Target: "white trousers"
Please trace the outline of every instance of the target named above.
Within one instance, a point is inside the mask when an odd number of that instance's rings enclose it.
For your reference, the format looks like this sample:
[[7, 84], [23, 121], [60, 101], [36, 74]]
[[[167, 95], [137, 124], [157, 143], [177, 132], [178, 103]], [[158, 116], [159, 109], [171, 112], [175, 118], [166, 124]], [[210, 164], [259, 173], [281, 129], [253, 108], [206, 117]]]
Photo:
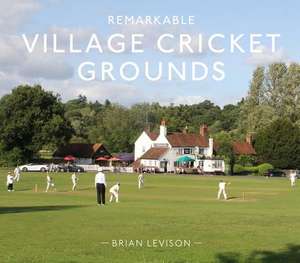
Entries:
[[221, 199], [222, 193], [223, 195], [225, 200], [227, 200], [227, 195], [225, 189], [220, 188], [218, 192], [218, 199]]
[[46, 190], [47, 193], [51, 186], [52, 187], [54, 188], [54, 183], [49, 183], [48, 181], [47, 185]]
[[118, 192], [114, 191], [110, 191], [110, 195], [111, 193], [110, 198], [110, 202], [112, 202], [114, 198], [115, 198], [115, 199], [118, 204], [119, 199], [119, 195]]
[[75, 191], [77, 186], [77, 183], [73, 183], [72, 191]]
[[144, 183], [144, 181], [143, 180], [139, 180], [138, 183], [138, 188], [141, 189], [143, 187]]
[[291, 179], [291, 185], [292, 187], [295, 186], [296, 183], [296, 179]]
[[20, 174], [16, 174], [14, 178], [15, 181], [19, 182], [20, 178]]

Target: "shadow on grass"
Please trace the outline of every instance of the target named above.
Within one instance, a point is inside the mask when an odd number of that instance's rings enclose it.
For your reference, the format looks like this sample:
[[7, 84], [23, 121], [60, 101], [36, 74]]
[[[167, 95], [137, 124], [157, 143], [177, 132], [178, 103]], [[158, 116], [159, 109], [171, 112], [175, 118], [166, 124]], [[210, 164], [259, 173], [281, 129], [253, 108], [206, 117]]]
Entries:
[[57, 211], [69, 209], [79, 208], [85, 206], [75, 205], [54, 205], [52, 206], [32, 206], [8, 207], [0, 207], [0, 214], [19, 213], [35, 212], [50, 211]]
[[237, 199], [239, 198], [235, 196], [231, 196], [230, 198], [229, 196], [227, 200]]
[[270, 251], [266, 250], [258, 251], [254, 251], [247, 256], [242, 255], [238, 253], [230, 252], [224, 253], [220, 253], [216, 255], [216, 262], [219, 263], [295, 263], [300, 262], [300, 245], [288, 244], [284, 250], [278, 251]]

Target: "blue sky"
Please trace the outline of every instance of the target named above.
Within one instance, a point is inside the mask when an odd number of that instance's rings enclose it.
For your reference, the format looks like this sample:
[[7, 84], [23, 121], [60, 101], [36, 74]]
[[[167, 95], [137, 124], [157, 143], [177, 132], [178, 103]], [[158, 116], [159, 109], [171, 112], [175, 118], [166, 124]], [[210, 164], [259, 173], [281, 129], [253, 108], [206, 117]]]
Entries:
[[[196, 103], [205, 99], [209, 99], [221, 106], [230, 103], [235, 103], [246, 95], [252, 71], [260, 64], [266, 65], [271, 62], [281, 61], [290, 62], [299, 62], [300, 46], [299, 14], [300, 4], [295, 1], [200, 1], [193, 0], [179, 1], [106, 1], [92, 0], [82, 1], [60, 0], [9, 0], [0, 0], [0, 95], [7, 93], [15, 85], [22, 83], [41, 83], [44, 88], [61, 94], [64, 101], [84, 93], [90, 100], [103, 100], [107, 99], [126, 105], [130, 105], [137, 102], [147, 102], [158, 101], [164, 104], [173, 103]], [[106, 21], [108, 15], [161, 16], [171, 16], [175, 15], [184, 16], [194, 15], [196, 24], [192, 26], [175, 28], [178, 32], [201, 33], [207, 35], [218, 33], [226, 34], [277, 33], [281, 35], [277, 52], [271, 55], [268, 45], [263, 46], [264, 53], [258, 57], [254, 57], [249, 53], [244, 54], [227, 52], [218, 56], [214, 55], [182, 56], [160, 54], [149, 48], [144, 54], [135, 55], [128, 53], [118, 55], [106, 54], [73, 55], [45, 56], [38, 54], [31, 55], [25, 54], [20, 38], [21, 33], [29, 34], [55, 32], [62, 36], [70, 31], [78, 36], [79, 41], [84, 41], [91, 31], [97, 33], [104, 39], [113, 32], [132, 32], [125, 26], [109, 26]], [[76, 72], [79, 63], [88, 59], [92, 60], [97, 64], [104, 60], [112, 61], [116, 66], [125, 61], [132, 60], [142, 64], [146, 59], [155, 62], [160, 60], [167, 61], [202, 61], [208, 64], [215, 60], [224, 61], [226, 77], [223, 81], [216, 82], [210, 77], [206, 80], [198, 82], [194, 81], [164, 80], [152, 83], [142, 77], [132, 82], [127, 82], [120, 79], [116, 81], [99, 81], [85, 82], [79, 79]], [[164, 33], [171, 29], [167, 26], [151, 27], [135, 27], [135, 29], [149, 35], [154, 35], [159, 31]], [[247, 43], [243, 42], [244, 47], [248, 47]]]

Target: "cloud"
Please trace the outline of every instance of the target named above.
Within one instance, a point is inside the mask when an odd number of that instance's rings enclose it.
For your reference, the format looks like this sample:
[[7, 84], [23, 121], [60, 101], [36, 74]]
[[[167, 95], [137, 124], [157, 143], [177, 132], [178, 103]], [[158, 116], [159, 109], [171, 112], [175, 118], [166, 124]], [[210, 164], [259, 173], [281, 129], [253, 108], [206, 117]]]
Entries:
[[68, 63], [63, 55], [47, 53], [47, 54], [42, 53], [39, 48], [38, 48], [31, 54], [26, 51], [25, 46], [20, 36], [8, 35], [4, 35], [0, 40], [0, 66], [2, 71], [8, 73], [12, 73], [19, 74], [23, 77], [29, 77], [35, 79], [41, 78], [50, 79], [67, 79], [73, 77], [73, 67]]
[[36, 52], [29, 55], [22, 65], [18, 69], [18, 73], [22, 76], [35, 79], [37, 78], [52, 79], [62, 80], [65, 79], [72, 78], [73, 74], [73, 67], [64, 60], [61, 56], [41, 53]]
[[25, 60], [26, 56], [24, 48], [22, 48], [22, 43], [21, 43], [19, 38], [13, 35], [9, 36], [8, 35], [2, 36], [0, 34], [0, 66], [2, 70], [12, 71], [18, 66]]
[[85, 95], [89, 100], [94, 101], [99, 100], [97, 101], [103, 102], [107, 99], [125, 105], [130, 105], [140, 101], [140, 98], [144, 97], [142, 90], [132, 85], [120, 83], [97, 81], [86, 82], [78, 80], [72, 79], [70, 80], [61, 81], [47, 80], [42, 80], [41, 83], [46, 89], [53, 91], [62, 95], [62, 99], [66, 101], [67, 100], [72, 99], [80, 95]]
[[40, 5], [37, 0], [1, 0], [0, 17], [0, 32], [5, 33], [10, 33], [15, 30], [23, 23], [31, 17], [31, 14], [39, 10], [40, 9]]
[[202, 102], [207, 98], [205, 98], [201, 96], [193, 95], [189, 95], [191, 96], [179, 96], [172, 98], [170, 98], [166, 100], [161, 102], [162, 105], [168, 105], [173, 104], [177, 106], [180, 105], [190, 105], [197, 104]]
[[255, 65], [266, 65], [279, 62], [288, 62], [288, 58], [283, 49], [281, 48], [279, 49], [275, 52], [273, 52], [265, 46], [262, 45], [257, 48], [262, 51], [260, 52], [262, 53], [252, 53], [250, 57], [247, 59], [247, 63]]
[[8, 93], [12, 88], [17, 86], [21, 83], [17, 76], [16, 76], [13, 74], [8, 74], [1, 71], [0, 72], [0, 97]]
[[92, 34], [97, 32], [91, 28], [76, 27], [72, 28], [56, 26], [51, 26], [48, 31], [48, 35], [56, 34], [59, 42], [59, 46], [68, 47], [69, 47], [70, 37], [71, 33], [73, 35], [74, 39], [75, 47], [84, 45], [84, 47], [86, 46], [89, 41]]

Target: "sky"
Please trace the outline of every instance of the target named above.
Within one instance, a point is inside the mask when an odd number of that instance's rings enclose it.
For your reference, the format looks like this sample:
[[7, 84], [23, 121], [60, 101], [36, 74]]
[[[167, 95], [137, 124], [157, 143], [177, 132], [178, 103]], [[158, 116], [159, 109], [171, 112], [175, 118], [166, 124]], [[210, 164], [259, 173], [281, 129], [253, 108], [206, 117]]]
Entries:
[[[260, 65], [267, 65], [274, 62], [299, 62], [300, 40], [299, 18], [300, 3], [291, 0], [255, 1], [223, 0], [213, 1], [206, 0], [164, 1], [155, 0], [149, 1], [132, 1], [116, 0], [112, 1], [90, 0], [83, 1], [65, 0], [0, 0], [0, 96], [8, 93], [16, 86], [22, 84], [40, 84], [47, 90], [60, 94], [64, 101], [75, 98], [80, 94], [85, 96], [92, 101], [97, 100], [101, 102], [107, 99], [126, 106], [142, 102], [159, 102], [165, 105], [172, 103], [177, 104], [195, 104], [207, 99], [221, 106], [237, 102], [246, 95], [253, 70]], [[79, 64], [89, 59], [96, 64], [96, 69], [102, 61], [111, 61], [116, 68], [126, 61], [134, 61], [141, 66], [147, 60], [155, 65], [158, 61], [178, 63], [182, 62], [201, 61], [210, 67], [215, 60], [224, 62], [225, 79], [221, 81], [216, 81], [211, 78], [211, 68], [207, 79], [200, 81], [174, 79], [170, 81], [164, 76], [160, 81], [152, 82], [142, 76], [136, 80], [128, 82], [118, 78], [114, 81], [97, 79], [89, 82], [84, 81], [79, 78], [77, 72]], [[223, 54], [213, 54], [207, 51], [200, 54], [162, 54], [153, 49], [153, 39], [162, 33], [190, 33], [193, 37], [200, 33], [206, 36], [216, 33], [220, 33], [226, 36], [230, 34], [271, 33], [279, 33], [280, 37], [275, 53], [270, 52], [270, 42], [265, 39], [260, 46], [262, 54], [240, 53], [229, 53], [227, 41], [217, 43], [227, 48]], [[128, 36], [132, 33], [145, 33], [145, 52], [141, 54], [133, 54], [129, 51], [121, 54], [112, 54], [108, 52], [101, 54], [94, 52], [87, 54], [63, 54], [43, 53], [37, 48], [31, 55], [27, 52], [21, 37], [22, 33], [30, 37], [36, 33], [56, 33], [62, 46], [67, 45], [67, 37], [70, 33], [74, 34], [76, 44], [84, 46], [87, 42], [92, 33], [97, 33], [104, 44], [108, 36], [114, 33], [122, 33]], [[195, 25], [184, 26], [168, 25], [155, 26], [151, 25], [136, 26], [120, 25], [107, 25], [107, 19], [108, 15], [147, 16], [195, 16]], [[246, 39], [242, 41], [243, 47], [248, 48], [248, 43]]]

